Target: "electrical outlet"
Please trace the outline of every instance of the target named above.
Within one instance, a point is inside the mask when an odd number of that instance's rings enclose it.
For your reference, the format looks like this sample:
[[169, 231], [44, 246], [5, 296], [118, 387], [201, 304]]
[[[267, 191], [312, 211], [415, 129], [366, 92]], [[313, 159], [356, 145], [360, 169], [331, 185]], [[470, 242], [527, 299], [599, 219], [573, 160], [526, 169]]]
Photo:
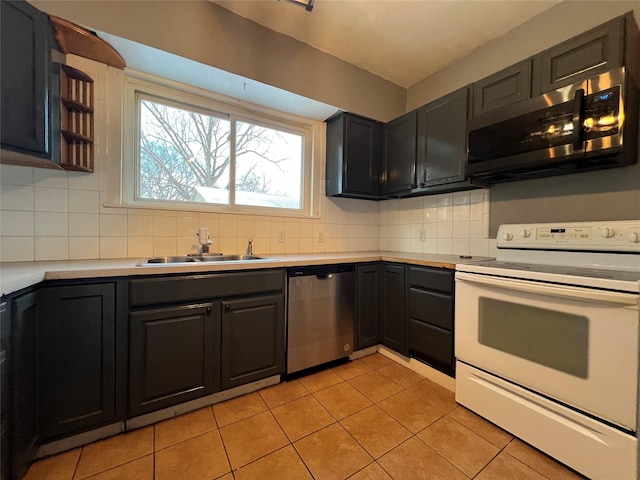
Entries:
[[319, 243], [323, 243], [324, 241], [324, 232], [322, 231], [318, 231], [317, 234], [317, 242]]
[[424, 230], [420, 230], [419, 233], [419, 241], [421, 242], [425, 242], [426, 240], [426, 231]]
[[278, 232], [278, 242], [280, 243], [284, 243], [285, 239], [285, 231], [282, 230]]

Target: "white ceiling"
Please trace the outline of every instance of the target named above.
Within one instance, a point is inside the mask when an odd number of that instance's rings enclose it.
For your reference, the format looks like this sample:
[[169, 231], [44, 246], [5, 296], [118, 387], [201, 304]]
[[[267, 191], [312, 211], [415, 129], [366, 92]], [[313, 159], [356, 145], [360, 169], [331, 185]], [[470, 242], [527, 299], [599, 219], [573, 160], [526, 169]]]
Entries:
[[223, 7], [273, 30], [287, 35], [404, 87], [408, 87], [461, 58], [480, 46], [522, 24], [563, 0], [317, 0], [311, 12], [286, 1], [270, 0], [211, 0]]

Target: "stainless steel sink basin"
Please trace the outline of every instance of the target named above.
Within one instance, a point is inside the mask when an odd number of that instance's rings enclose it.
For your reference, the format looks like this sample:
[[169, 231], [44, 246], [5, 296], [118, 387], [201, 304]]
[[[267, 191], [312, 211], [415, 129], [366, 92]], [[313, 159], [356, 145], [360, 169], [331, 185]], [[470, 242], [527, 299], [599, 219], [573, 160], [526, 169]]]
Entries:
[[191, 255], [181, 256], [159, 257], [152, 257], [144, 259], [138, 262], [137, 266], [167, 265], [203, 263], [217, 263], [240, 262], [273, 261], [277, 259], [252, 255], [232, 255], [210, 254], [208, 255]]

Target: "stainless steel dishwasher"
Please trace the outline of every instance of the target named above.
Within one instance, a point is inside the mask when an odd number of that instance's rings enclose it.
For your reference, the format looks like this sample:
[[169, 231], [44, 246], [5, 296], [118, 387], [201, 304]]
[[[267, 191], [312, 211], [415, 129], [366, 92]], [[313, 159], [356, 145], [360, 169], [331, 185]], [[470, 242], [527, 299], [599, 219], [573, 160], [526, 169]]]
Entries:
[[354, 265], [333, 265], [293, 268], [288, 268], [288, 308], [287, 373], [292, 373], [350, 355], [353, 351], [354, 335], [355, 271]]

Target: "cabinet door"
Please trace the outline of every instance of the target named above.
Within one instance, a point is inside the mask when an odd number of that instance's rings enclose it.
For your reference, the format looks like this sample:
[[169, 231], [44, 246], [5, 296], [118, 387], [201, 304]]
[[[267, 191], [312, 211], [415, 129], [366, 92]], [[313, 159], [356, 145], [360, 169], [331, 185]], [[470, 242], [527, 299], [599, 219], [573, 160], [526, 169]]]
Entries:
[[380, 174], [382, 151], [382, 124], [374, 120], [343, 112], [327, 120], [327, 133], [326, 192], [327, 196], [342, 196], [360, 198], [378, 199], [380, 193]]
[[380, 343], [380, 306], [378, 302], [380, 289], [381, 277], [381, 268], [379, 264], [373, 264], [369, 265], [359, 265], [356, 267], [357, 279], [357, 303], [356, 350], [376, 345]]
[[285, 332], [284, 295], [275, 295], [260, 297], [227, 301], [223, 302], [222, 325], [222, 388], [227, 389], [241, 385], [284, 372], [285, 358], [284, 336]]
[[528, 59], [500, 71], [473, 84], [473, 115], [474, 117], [483, 113], [502, 107], [513, 104], [531, 97], [531, 71], [532, 60]]
[[398, 118], [386, 124], [385, 129], [385, 151], [382, 186], [382, 194], [393, 194], [407, 191], [416, 187], [416, 144], [417, 112], [413, 111]]
[[543, 93], [585, 79], [598, 73], [621, 67], [623, 63], [624, 53], [624, 17], [620, 17], [553, 47], [535, 56], [533, 65], [534, 95]]
[[10, 387], [13, 381], [9, 379], [9, 362], [11, 338], [11, 323], [10, 308], [4, 296], [0, 302], [0, 480], [10, 480], [11, 459], [10, 444], [10, 401]]
[[219, 361], [220, 349], [220, 303], [206, 303], [143, 311], [130, 313], [130, 357], [129, 380], [129, 416], [136, 416], [214, 393], [220, 389]]
[[38, 422], [37, 393], [37, 323], [38, 313], [36, 292], [30, 292], [12, 300], [12, 325], [11, 340], [12, 346], [10, 372], [11, 409], [10, 438], [11, 478], [22, 478], [35, 455], [37, 448], [39, 426]]
[[405, 309], [405, 267], [397, 265], [383, 265], [382, 270], [382, 278], [380, 295], [382, 304], [382, 343], [386, 346], [402, 354], [406, 354], [406, 347], [405, 324], [406, 320]]
[[418, 177], [421, 187], [426, 187], [463, 180], [467, 149], [466, 123], [467, 119], [470, 87], [465, 87], [441, 98], [419, 109], [418, 114]]
[[49, 37], [51, 30], [47, 16], [26, 2], [14, 2], [2, 1], [0, 5], [1, 26], [0, 30], [2, 49], [0, 75], [1, 101], [1, 128], [2, 146], [21, 150], [27, 153], [46, 156], [50, 153], [48, 133], [49, 121], [49, 96], [48, 77], [50, 68]]
[[119, 412], [116, 393], [116, 378], [118, 367], [116, 339], [116, 283], [106, 283], [43, 288], [39, 293], [42, 307], [38, 316], [41, 359], [40, 368], [40, 390], [41, 430], [43, 437], [50, 438], [78, 432], [115, 421], [122, 417], [123, 412]]

